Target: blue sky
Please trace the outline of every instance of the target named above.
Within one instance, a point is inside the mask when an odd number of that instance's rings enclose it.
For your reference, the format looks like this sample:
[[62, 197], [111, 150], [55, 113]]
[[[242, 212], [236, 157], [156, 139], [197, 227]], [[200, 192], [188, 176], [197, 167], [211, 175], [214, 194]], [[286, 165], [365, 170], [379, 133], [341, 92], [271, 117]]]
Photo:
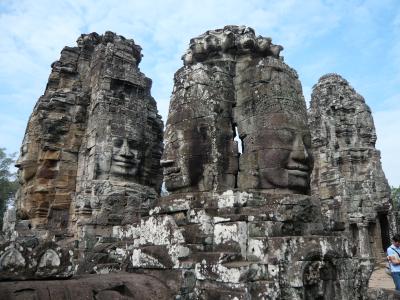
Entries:
[[50, 70], [50, 64], [59, 58], [59, 53], [64, 46], [76, 46], [75, 42], [81, 33], [97, 32], [101, 34], [109, 30], [133, 39], [142, 46], [144, 56], [140, 68], [153, 82], [152, 94], [157, 101], [159, 110], [165, 121], [173, 82], [173, 74], [183, 64], [180, 58], [186, 49], [191, 38], [211, 29], [219, 28], [229, 24], [246, 25], [254, 28], [257, 34], [271, 37], [274, 43], [283, 45], [285, 49], [282, 53], [287, 63], [298, 71], [306, 99], [309, 100], [312, 87], [323, 74], [333, 72], [341, 74], [361, 94], [372, 109], [378, 136], [377, 148], [381, 150], [384, 170], [391, 185], [400, 185], [400, 160], [397, 154], [400, 150], [399, 130], [400, 126], [400, 2], [396, 0], [376, 0], [372, 1], [350, 0], [279, 0], [275, 1], [259, 0], [146, 1], [102, 1], [88, 0], [74, 1], [34, 0], [0, 0], [0, 27], [1, 31], [0, 50], [0, 147], [6, 147], [8, 153], [19, 151], [28, 118], [39, 96], [43, 94]]

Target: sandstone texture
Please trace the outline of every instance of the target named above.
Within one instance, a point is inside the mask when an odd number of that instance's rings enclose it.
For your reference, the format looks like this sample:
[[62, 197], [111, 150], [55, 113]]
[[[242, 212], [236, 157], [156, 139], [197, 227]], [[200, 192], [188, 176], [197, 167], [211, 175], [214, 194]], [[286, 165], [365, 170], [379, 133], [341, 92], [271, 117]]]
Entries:
[[[309, 172], [312, 165], [310, 150], [310, 135], [306, 119], [306, 109], [300, 83], [296, 72], [284, 63], [279, 54], [283, 47], [271, 43], [271, 39], [255, 35], [254, 30], [247, 27], [228, 26], [223, 29], [208, 32], [191, 40], [189, 49], [183, 57], [185, 65], [175, 75], [173, 92], [165, 135], [165, 150], [163, 156], [164, 178], [168, 192], [175, 193], [190, 191], [223, 191], [236, 188], [241, 190], [256, 189], [308, 193]], [[242, 152], [240, 156], [235, 136], [240, 137]]]
[[[52, 71], [44, 94], [39, 100], [29, 121], [18, 162], [22, 184], [16, 203], [20, 219], [30, 219], [32, 228], [42, 228], [54, 231], [66, 229], [80, 219], [91, 222], [110, 222], [106, 220], [94, 221], [103, 217], [107, 207], [107, 196], [116, 190], [122, 195], [130, 188], [134, 194], [140, 194], [147, 187], [153, 188], [154, 197], [159, 191], [161, 184], [159, 161], [162, 150], [162, 122], [157, 112], [155, 100], [150, 96], [151, 80], [144, 76], [138, 68], [141, 58], [141, 48], [132, 41], [109, 32], [102, 36], [95, 34], [83, 35], [77, 40], [78, 47], [66, 47], [62, 50], [60, 59], [52, 64]], [[126, 210], [138, 209], [140, 204], [128, 203], [124, 194]], [[122, 208], [117, 212], [113, 206], [116, 219], [125, 217]], [[130, 186], [123, 185], [128, 182]]]
[[[16, 233], [1, 253], [2, 270], [9, 270], [13, 273], [2, 272], [1, 276], [9, 279], [22, 278], [37, 278], [35, 271], [40, 265], [41, 250], [48, 241], [58, 241], [58, 248], [64, 249], [66, 253], [50, 248], [53, 257], [58, 256], [57, 271], [47, 273], [48, 277], [60, 276], [69, 277], [76, 268], [73, 261], [87, 253], [112, 225], [131, 224], [139, 221], [142, 214], [146, 214], [154, 203], [160, 191], [162, 179], [162, 171], [159, 163], [162, 151], [162, 140], [163, 124], [157, 112], [156, 103], [150, 94], [151, 80], [143, 75], [138, 68], [141, 58], [141, 48], [132, 41], [107, 31], [103, 36], [93, 33], [81, 36], [77, 41], [78, 47], [66, 47], [62, 50], [60, 59], [52, 64], [52, 69], [44, 95], [39, 99], [29, 120], [17, 165], [21, 184], [16, 200], [17, 218], [15, 226]], [[23, 246], [32, 239], [37, 239], [33, 246]]]
[[[368, 280], [374, 264], [369, 237], [373, 223], [378, 245], [384, 245], [383, 215], [390, 222], [391, 206], [375, 143], [372, 117], [363, 100], [338, 76], [324, 76], [315, 89], [309, 123], [301, 85], [296, 72], [285, 63], [280, 53], [284, 48], [244, 26], [227, 26], [221, 29], [211, 30], [191, 40], [183, 59], [183, 67], [176, 72], [163, 145], [163, 125], [154, 100], [150, 95], [151, 81], [139, 71], [140, 47], [133, 42], [113, 33], [81, 35], [77, 47], [63, 49], [60, 60], [54, 63], [45, 94], [39, 100], [30, 119], [18, 162], [22, 185], [17, 198], [17, 214], [8, 213], [7, 237], [0, 245], [0, 280], [25, 280], [0, 283], [0, 298], [21, 299], [339, 299], [389, 299], [393, 296], [382, 290], [374, 290], [368, 298]], [[159, 195], [162, 179], [167, 190], [163, 196]]]
[[[372, 267], [370, 261], [362, 262], [351, 253], [352, 245], [347, 237], [327, 230], [323, 225], [319, 199], [310, 195], [310, 175], [313, 165], [310, 133], [307, 122], [307, 112], [300, 82], [295, 71], [285, 64], [279, 54], [283, 47], [274, 45], [269, 38], [256, 37], [252, 28], [228, 26], [223, 29], [208, 32], [191, 40], [189, 49], [183, 57], [184, 65], [175, 75], [175, 82], [165, 134], [165, 149], [161, 163], [164, 167], [164, 179], [170, 195], [160, 199], [154, 213], [174, 218], [183, 238], [178, 243], [189, 249], [181, 250], [177, 266], [193, 273], [196, 280], [192, 290], [185, 296], [191, 299], [213, 299], [235, 297], [239, 299], [354, 299], [365, 296], [368, 275]], [[235, 140], [236, 134], [241, 141], [241, 152]], [[125, 228], [123, 232], [133, 231]]]
[[312, 194], [319, 198], [324, 218], [325, 226], [331, 230], [343, 230], [351, 236], [355, 243], [354, 251], [356, 255], [379, 258], [390, 244], [390, 230], [397, 230], [392, 213], [390, 197], [390, 188], [383, 172], [380, 160], [380, 152], [374, 147], [377, 137], [371, 111], [365, 102], [362, 96], [357, 93], [344, 78], [336, 74], [328, 74], [321, 77], [313, 90], [309, 118], [312, 137], [313, 154], [315, 161], [311, 184]]
[[58, 300], [75, 300], [79, 299], [98, 300], [124, 300], [128, 299], [145, 300], [151, 300], [155, 299], [166, 300], [172, 299], [173, 296], [169, 288], [162, 283], [149, 276], [141, 276], [134, 274], [111, 274], [107, 275], [89, 275], [68, 280], [38, 281], [0, 282], [0, 288], [2, 299], [15, 300], [29, 299]]

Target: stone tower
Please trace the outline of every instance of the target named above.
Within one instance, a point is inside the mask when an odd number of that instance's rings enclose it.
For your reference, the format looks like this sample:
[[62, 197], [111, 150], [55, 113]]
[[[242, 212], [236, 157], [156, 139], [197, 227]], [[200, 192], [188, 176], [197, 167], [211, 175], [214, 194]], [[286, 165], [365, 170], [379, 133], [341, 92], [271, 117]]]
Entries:
[[10, 240], [0, 245], [0, 279], [56, 278], [70, 276], [78, 271], [85, 272], [86, 265], [94, 247], [111, 236], [113, 226], [140, 223], [141, 217], [146, 216], [154, 205], [161, 189], [162, 175], [161, 163], [163, 124], [157, 112], [156, 102], [150, 95], [151, 81], [138, 68], [141, 58], [141, 48], [132, 41], [109, 31], [102, 35], [94, 33], [83, 35], [77, 41], [77, 47], [66, 47], [62, 50], [60, 59], [52, 64], [52, 69], [44, 95], [40, 97], [29, 120], [17, 164], [21, 183], [16, 199], [17, 217], [15, 229], [17, 234], [12, 234]]
[[[255, 35], [253, 29], [246, 27], [229, 26], [222, 29], [208, 32], [191, 40], [189, 50], [183, 57], [185, 65], [175, 75], [175, 83], [165, 135], [166, 144], [163, 161], [166, 186], [169, 192], [173, 193], [189, 191], [222, 191], [230, 189], [249, 190], [253, 189], [308, 194], [309, 172], [312, 167], [312, 157], [308, 150], [310, 146], [310, 135], [306, 123], [306, 111], [300, 83], [296, 72], [285, 64], [278, 56], [283, 47], [271, 43], [271, 39]], [[242, 151], [239, 157], [238, 145], [234, 138], [237, 134], [240, 138]]]
[[[248, 27], [229, 26], [211, 31], [191, 40], [189, 49], [183, 57], [184, 65], [175, 75], [175, 82], [165, 134], [165, 148], [162, 163], [169, 196], [161, 198], [157, 210], [158, 214], [163, 212], [174, 218], [184, 241], [179, 243], [189, 249], [178, 255], [178, 268], [184, 268], [187, 278], [195, 278], [192, 291], [185, 295], [191, 299], [235, 298], [240, 299], [355, 299], [364, 293], [371, 265], [365, 261], [362, 271], [358, 259], [352, 256], [350, 243], [346, 237], [324, 229], [318, 197], [310, 197], [310, 176], [313, 165], [310, 134], [305, 103], [297, 73], [287, 65], [279, 55], [282, 47], [271, 43], [271, 39], [258, 36]], [[235, 139], [237, 134], [242, 145], [239, 152]]]
[[[75, 231], [74, 224], [91, 223], [101, 224], [127, 222], [127, 218], [132, 218], [146, 208], [149, 202], [154, 202], [161, 185], [161, 176], [159, 162], [162, 151], [162, 120], [157, 114], [156, 101], [150, 96], [151, 81], [140, 72], [138, 66], [141, 59], [141, 48], [132, 41], [107, 31], [102, 37], [94, 33], [80, 36], [77, 47], [66, 47], [62, 50], [60, 59], [52, 64], [52, 71], [44, 94], [37, 103], [29, 121], [17, 165], [20, 170], [21, 185], [16, 202], [19, 219], [29, 220], [29, 225], [35, 229], [45, 229], [57, 234], [65, 233], [68, 226], [71, 232]], [[146, 200], [143, 193], [149, 196]]]
[[309, 114], [312, 137], [313, 152], [315, 161], [311, 184], [312, 194], [320, 199], [323, 213], [325, 226], [334, 231], [343, 230], [349, 234], [355, 243], [354, 254], [364, 257], [381, 257], [383, 253], [390, 244], [389, 228], [396, 229], [391, 213], [390, 188], [383, 172], [380, 160], [380, 152], [375, 148], [376, 136], [375, 128], [370, 109], [365, 102], [362, 96], [357, 93], [344, 78], [336, 74], [328, 74], [321, 77], [313, 89]]

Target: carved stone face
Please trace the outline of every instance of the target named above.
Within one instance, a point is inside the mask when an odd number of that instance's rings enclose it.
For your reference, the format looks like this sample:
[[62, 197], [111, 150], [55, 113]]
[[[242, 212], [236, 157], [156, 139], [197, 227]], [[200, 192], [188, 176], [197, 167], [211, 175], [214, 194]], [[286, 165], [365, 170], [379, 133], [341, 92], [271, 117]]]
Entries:
[[291, 191], [307, 192], [309, 185], [310, 175], [312, 168], [313, 162], [311, 154], [311, 140], [310, 133], [304, 120], [295, 116], [291, 117], [289, 114], [275, 113], [268, 116], [271, 125], [260, 134], [259, 139], [259, 147], [263, 148], [258, 153], [258, 160], [260, 188], [272, 188], [287, 189]]
[[167, 191], [173, 191], [185, 187], [190, 186], [190, 182], [187, 168], [187, 164], [183, 163], [178, 159], [176, 155], [171, 154], [165, 159], [161, 161], [161, 164], [164, 169], [164, 178]]
[[25, 183], [31, 179], [36, 173], [38, 168], [36, 160], [31, 159], [32, 154], [28, 149], [28, 145], [24, 144], [21, 149], [20, 157], [18, 159], [15, 166], [19, 168], [19, 173], [18, 177], [21, 184]]
[[163, 156], [162, 166], [164, 167], [164, 178], [167, 190], [172, 191], [188, 187], [195, 190], [199, 189], [198, 184], [203, 177], [204, 167], [209, 161], [209, 157], [211, 150], [207, 126], [204, 124], [199, 124], [196, 122], [192, 122], [186, 124], [187, 128], [180, 130], [179, 129], [175, 132], [171, 132], [169, 137], [170, 141], [166, 147]]
[[326, 261], [313, 261], [308, 263], [305, 267], [303, 271], [304, 299], [315, 299], [319, 300], [330, 299], [334, 299], [335, 291], [336, 271], [334, 267], [330, 262]]
[[138, 151], [136, 142], [132, 140], [125, 138], [117, 137], [112, 138], [113, 148], [111, 164], [110, 172], [112, 175], [124, 177], [133, 177], [137, 175], [139, 168], [140, 161], [138, 158], [139, 151]]

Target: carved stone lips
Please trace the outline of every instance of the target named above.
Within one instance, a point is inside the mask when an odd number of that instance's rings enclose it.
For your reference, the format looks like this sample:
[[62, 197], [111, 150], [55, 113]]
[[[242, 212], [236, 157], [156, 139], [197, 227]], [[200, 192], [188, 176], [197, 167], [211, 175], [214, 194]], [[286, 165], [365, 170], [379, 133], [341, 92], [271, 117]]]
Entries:
[[309, 167], [305, 165], [300, 165], [301, 164], [297, 165], [291, 165], [287, 166], [287, 169], [290, 175], [291, 175], [302, 177], [308, 177], [309, 175]]
[[297, 170], [289, 170], [289, 174], [292, 175], [300, 177], [308, 177], [309, 175], [309, 173], [305, 171]]
[[116, 165], [123, 166], [127, 165], [131, 166], [135, 166], [137, 163], [135, 159], [129, 159], [120, 157], [116, 157], [114, 158], [114, 162]]
[[170, 175], [174, 173], [179, 173], [180, 171], [180, 167], [168, 167], [170, 168], [165, 168], [164, 171], [164, 176], [166, 176]]
[[175, 162], [174, 160], [162, 160], [161, 159], [160, 164], [164, 169], [164, 176], [167, 176], [175, 173], [179, 173], [181, 169], [180, 167], [173, 167], [173, 166]]

